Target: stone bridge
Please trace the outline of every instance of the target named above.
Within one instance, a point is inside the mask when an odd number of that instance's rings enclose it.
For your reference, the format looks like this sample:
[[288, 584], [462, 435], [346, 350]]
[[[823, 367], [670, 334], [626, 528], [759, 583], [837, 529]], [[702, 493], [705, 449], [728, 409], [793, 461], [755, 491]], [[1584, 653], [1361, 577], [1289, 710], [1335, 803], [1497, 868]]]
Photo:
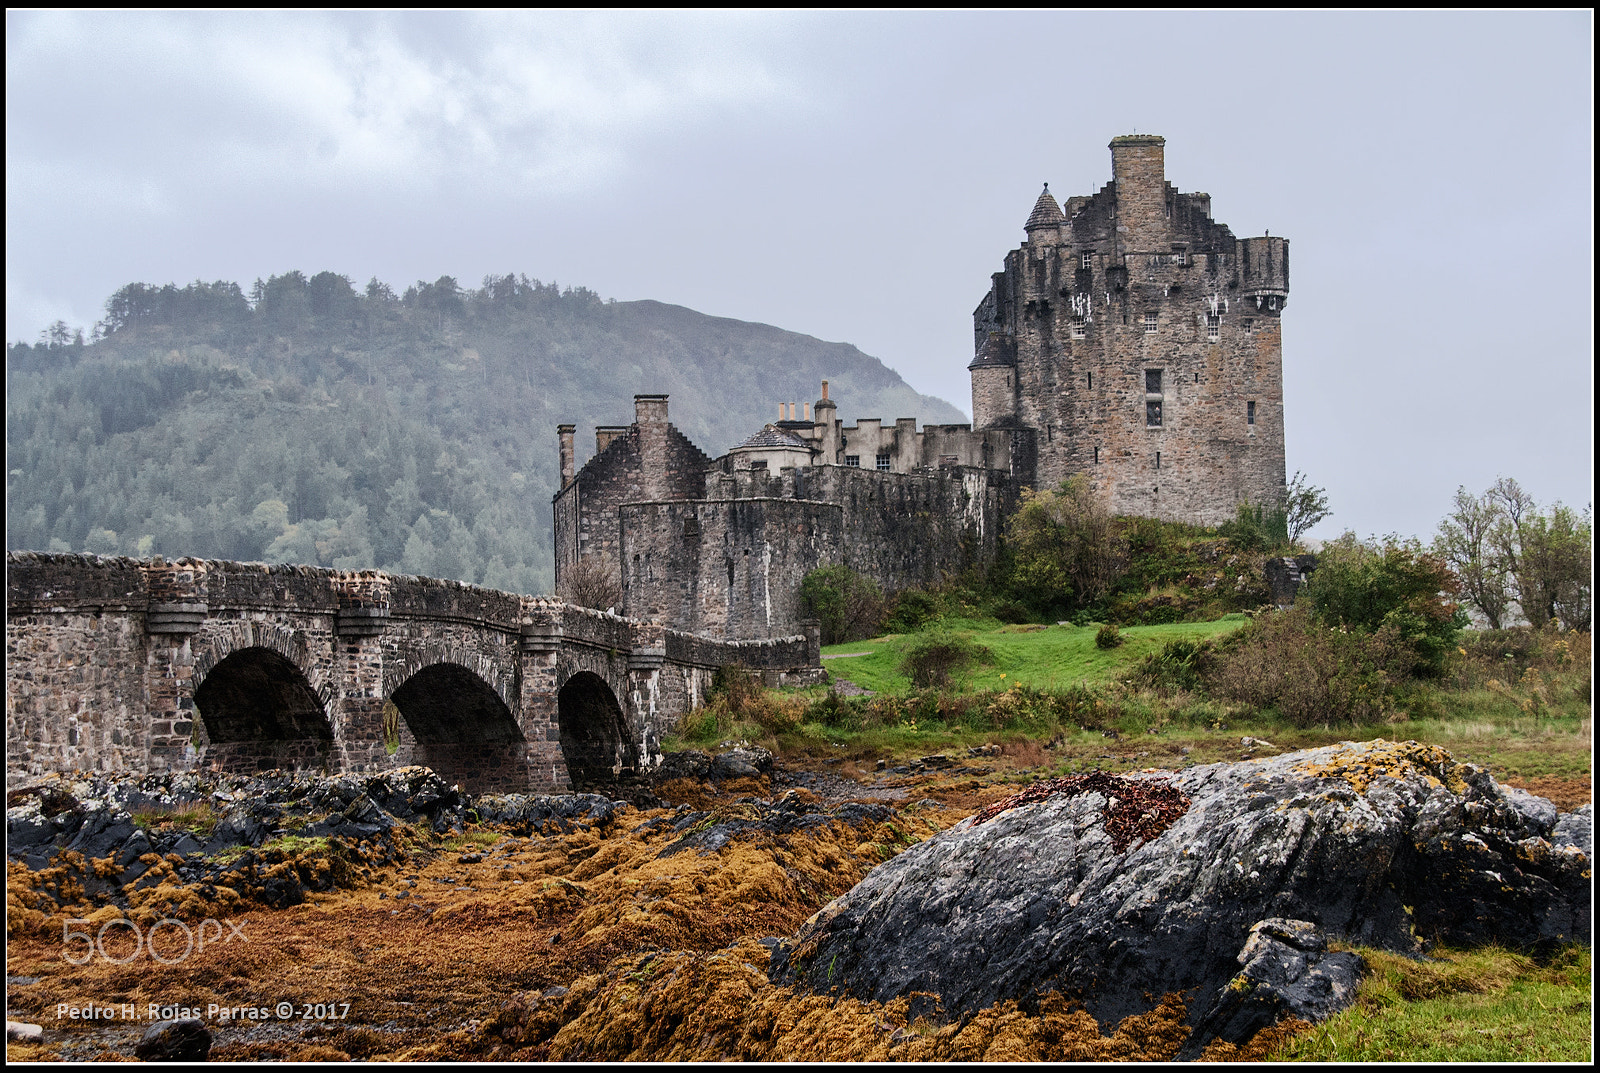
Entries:
[[447, 580], [312, 567], [14, 552], [7, 555], [7, 778], [13, 784], [54, 770], [167, 771], [201, 768], [246, 772], [278, 768], [360, 772], [423, 763], [469, 791], [582, 789], [659, 760], [659, 737], [706, 695], [716, 668], [733, 663], [760, 672], [770, 684], [806, 682], [820, 677], [820, 631], [809, 624], [803, 636], [756, 642], [715, 641], [541, 597], [508, 593]]

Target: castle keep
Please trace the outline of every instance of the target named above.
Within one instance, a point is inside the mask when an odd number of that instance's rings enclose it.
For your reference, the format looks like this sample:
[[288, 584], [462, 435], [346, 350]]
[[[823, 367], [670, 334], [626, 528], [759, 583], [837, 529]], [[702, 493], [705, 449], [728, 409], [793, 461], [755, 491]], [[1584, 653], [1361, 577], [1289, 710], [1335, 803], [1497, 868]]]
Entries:
[[1057, 202], [1046, 186], [1026, 221], [1023, 245], [1009, 253], [974, 315], [976, 355], [971, 365], [973, 424], [916, 426], [915, 420], [841, 422], [827, 391], [801, 414], [783, 403], [778, 419], [718, 459], [709, 458], [668, 422], [666, 395], [636, 395], [634, 424], [596, 428], [596, 455], [576, 470], [573, 425], [559, 425], [562, 485], [554, 499], [556, 586], [582, 561], [618, 582], [624, 614], [719, 638], [768, 638], [793, 633], [802, 614], [799, 583], [812, 568], [843, 563], [890, 591], [932, 583], [967, 566], [991, 561], [1002, 525], [1024, 488], [1050, 488], [1081, 474], [1110, 512], [1214, 526], [1232, 518], [1239, 504], [1281, 506], [1285, 488], [1280, 316], [1288, 293], [1288, 243], [1281, 237], [1239, 239], [1211, 218], [1209, 194], [1179, 192], [1164, 179], [1164, 138], [1137, 134], [1112, 139], [1113, 179], [1096, 194]]
[[1026, 222], [1024, 243], [1009, 253], [974, 315], [976, 358], [970, 365], [974, 429], [1030, 431], [1038, 454], [1030, 484], [1047, 489], [1074, 475], [1084, 475], [1111, 512], [1211, 525], [1233, 518], [1237, 504], [1280, 505], [1285, 488], [1281, 315], [1288, 293], [1288, 242], [1278, 237], [1236, 239], [1227, 227], [1212, 220], [1208, 193], [1181, 194], [1164, 178], [1164, 138], [1138, 134], [1111, 141], [1113, 179], [1096, 194], [1069, 198], [1063, 209], [1045, 187]]

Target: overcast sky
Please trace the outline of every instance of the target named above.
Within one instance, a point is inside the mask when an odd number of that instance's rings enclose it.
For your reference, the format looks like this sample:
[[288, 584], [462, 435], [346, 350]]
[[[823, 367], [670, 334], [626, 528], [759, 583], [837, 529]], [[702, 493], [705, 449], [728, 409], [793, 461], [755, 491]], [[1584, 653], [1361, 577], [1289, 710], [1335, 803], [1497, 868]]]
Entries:
[[[1168, 181], [1212, 196], [1213, 216], [1242, 238], [1269, 231], [1291, 240], [1293, 273], [1283, 332], [1288, 464], [1328, 490], [1335, 515], [1315, 532], [1431, 534], [1458, 484], [1479, 492], [1500, 475], [1514, 476], [1543, 503], [1593, 499], [1593, 19], [1584, 13], [1294, 13], [354, 14], [7, 13], [6, 338], [31, 341], [56, 318], [88, 329], [121, 284], [256, 279], [298, 268], [404, 285], [448, 274], [473, 287], [488, 273], [522, 272], [623, 300], [651, 298], [860, 346], [915, 385], [970, 412], [971, 312], [1013, 246], [1043, 182], [1060, 198], [1093, 192], [1110, 179], [1109, 139], [1132, 131], [1165, 135]], [[619, 384], [619, 399], [653, 389]]]

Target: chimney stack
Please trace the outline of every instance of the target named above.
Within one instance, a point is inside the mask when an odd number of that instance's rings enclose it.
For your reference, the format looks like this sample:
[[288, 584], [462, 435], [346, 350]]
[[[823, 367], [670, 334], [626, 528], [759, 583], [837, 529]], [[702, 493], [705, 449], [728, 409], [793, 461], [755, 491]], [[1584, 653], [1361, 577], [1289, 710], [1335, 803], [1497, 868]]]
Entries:
[[563, 489], [575, 479], [575, 448], [574, 439], [576, 426], [572, 424], [560, 424], [558, 430], [561, 483]]

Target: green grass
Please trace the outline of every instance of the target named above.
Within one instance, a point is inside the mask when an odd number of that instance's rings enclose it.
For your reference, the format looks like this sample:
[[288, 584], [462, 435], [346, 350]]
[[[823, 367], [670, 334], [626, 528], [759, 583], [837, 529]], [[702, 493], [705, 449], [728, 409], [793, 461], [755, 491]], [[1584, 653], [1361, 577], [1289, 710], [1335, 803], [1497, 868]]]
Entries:
[[1353, 1007], [1280, 1046], [1270, 1061], [1356, 1061], [1467, 1062], [1534, 1061], [1587, 1062], [1592, 1060], [1592, 951], [1575, 943], [1542, 964], [1524, 955], [1493, 947], [1469, 951], [1437, 951], [1432, 961], [1413, 961], [1388, 952], [1361, 948], [1369, 966]]
[[[1099, 649], [1094, 642], [1099, 623], [1086, 626], [1004, 626], [981, 632], [957, 629], [991, 651], [986, 664], [970, 666], [954, 678], [955, 691], [1004, 690], [1018, 684], [1039, 689], [1055, 689], [1116, 679], [1148, 655], [1158, 652], [1169, 642], [1178, 639], [1201, 640], [1230, 632], [1248, 621], [1247, 616], [1237, 613], [1213, 622], [1127, 627], [1120, 631], [1125, 643], [1113, 649]], [[912, 684], [899, 668], [915, 635], [891, 635], [870, 640], [825, 647], [822, 654], [867, 653], [861, 656], [829, 659], [823, 664], [832, 676], [848, 680], [865, 689], [881, 693], [904, 693]]]

